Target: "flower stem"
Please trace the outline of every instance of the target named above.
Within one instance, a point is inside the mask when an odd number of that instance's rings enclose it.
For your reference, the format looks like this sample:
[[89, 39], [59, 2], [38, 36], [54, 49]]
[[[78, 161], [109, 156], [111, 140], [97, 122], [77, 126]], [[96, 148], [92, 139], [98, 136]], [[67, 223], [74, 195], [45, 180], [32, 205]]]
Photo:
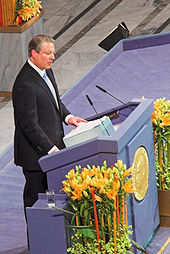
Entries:
[[124, 197], [122, 192], [121, 201], [121, 209], [122, 223], [122, 229], [124, 226]]
[[101, 214], [101, 219], [102, 233], [104, 242], [106, 242], [106, 240], [104, 230], [104, 219], [102, 211]]
[[163, 170], [162, 155], [162, 142], [159, 142], [158, 145], [158, 159], [160, 167], [162, 172], [161, 171], [161, 175], [160, 178], [161, 176], [160, 181], [160, 188], [164, 190], [164, 180], [162, 174], [163, 176]]
[[111, 237], [110, 224], [110, 219], [108, 215], [107, 216], [108, 231], [108, 232]]
[[114, 235], [114, 254], [118, 253], [116, 251], [117, 247], [116, 236], [116, 199], [114, 199], [114, 204], [113, 217], [113, 221]]
[[118, 195], [116, 195], [116, 208], [117, 218], [118, 230], [119, 234], [119, 238], [121, 238], [120, 224], [120, 220], [119, 209], [119, 204]]
[[[79, 219], [77, 214], [75, 218], [76, 218], [76, 226], [79, 226]], [[78, 229], [77, 231], [78, 236], [79, 234]]]
[[127, 198], [125, 195], [125, 202], [124, 206], [125, 210], [125, 215], [126, 229], [127, 234], [128, 232], [128, 224], [127, 211], [127, 202], [126, 204], [127, 200]]
[[167, 149], [167, 165], [169, 168], [170, 164], [170, 135], [168, 136]]
[[[96, 230], [97, 242], [99, 243], [100, 238], [99, 235], [99, 230], [98, 219], [96, 206], [95, 199], [94, 190], [93, 189], [91, 190], [93, 203], [94, 212], [94, 216], [95, 220]], [[99, 251], [100, 249], [100, 244], [98, 247]]]

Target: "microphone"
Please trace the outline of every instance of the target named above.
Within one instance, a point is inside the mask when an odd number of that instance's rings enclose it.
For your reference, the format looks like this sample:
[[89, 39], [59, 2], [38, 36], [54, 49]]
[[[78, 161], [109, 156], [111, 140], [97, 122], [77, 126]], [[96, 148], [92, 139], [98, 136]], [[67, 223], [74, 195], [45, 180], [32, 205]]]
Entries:
[[118, 101], [132, 110], [135, 110], [132, 108], [127, 104], [123, 102], [123, 101], [116, 97], [111, 94], [103, 88], [97, 85], [96, 86], [97, 88], [103, 92], [106, 93]]
[[108, 131], [100, 117], [95, 107], [94, 106], [92, 101], [88, 95], [86, 93], [86, 97], [88, 101], [93, 108], [98, 118], [98, 120], [99, 118], [104, 128], [108, 135], [109, 136], [110, 135]]

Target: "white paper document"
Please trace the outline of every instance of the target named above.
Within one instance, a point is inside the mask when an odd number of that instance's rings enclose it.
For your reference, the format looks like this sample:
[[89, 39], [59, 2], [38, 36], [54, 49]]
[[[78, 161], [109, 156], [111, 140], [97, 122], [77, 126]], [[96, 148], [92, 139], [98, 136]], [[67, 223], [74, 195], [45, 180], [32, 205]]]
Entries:
[[63, 139], [64, 143], [65, 143], [66, 147], [74, 145], [88, 140], [99, 136], [106, 135], [112, 135], [114, 131], [114, 128], [109, 117], [108, 116], [104, 116], [100, 119], [90, 121], [86, 123], [83, 122], [79, 123], [79, 127], [77, 127], [69, 132]]

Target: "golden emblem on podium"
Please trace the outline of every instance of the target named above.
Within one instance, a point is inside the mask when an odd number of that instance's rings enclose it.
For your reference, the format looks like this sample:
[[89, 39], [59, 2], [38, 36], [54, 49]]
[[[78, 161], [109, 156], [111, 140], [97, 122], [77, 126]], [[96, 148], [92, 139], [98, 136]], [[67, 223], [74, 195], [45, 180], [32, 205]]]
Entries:
[[145, 148], [141, 146], [141, 147], [138, 148], [135, 153], [132, 166], [133, 170], [132, 183], [135, 190], [134, 195], [137, 200], [141, 201], [145, 196], [148, 188], [149, 176], [149, 163], [148, 156], [147, 152]]

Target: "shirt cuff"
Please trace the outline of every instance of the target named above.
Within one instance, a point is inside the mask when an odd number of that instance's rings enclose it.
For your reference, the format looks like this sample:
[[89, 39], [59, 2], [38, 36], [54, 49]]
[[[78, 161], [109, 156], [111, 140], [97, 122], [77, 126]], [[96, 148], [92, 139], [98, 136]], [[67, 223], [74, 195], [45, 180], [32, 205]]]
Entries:
[[71, 114], [67, 115], [65, 118], [65, 122], [68, 124], [69, 119], [72, 117], [75, 117]]
[[48, 152], [48, 154], [51, 154], [52, 153], [57, 149], [58, 152], [60, 150], [55, 146], [53, 146]]

